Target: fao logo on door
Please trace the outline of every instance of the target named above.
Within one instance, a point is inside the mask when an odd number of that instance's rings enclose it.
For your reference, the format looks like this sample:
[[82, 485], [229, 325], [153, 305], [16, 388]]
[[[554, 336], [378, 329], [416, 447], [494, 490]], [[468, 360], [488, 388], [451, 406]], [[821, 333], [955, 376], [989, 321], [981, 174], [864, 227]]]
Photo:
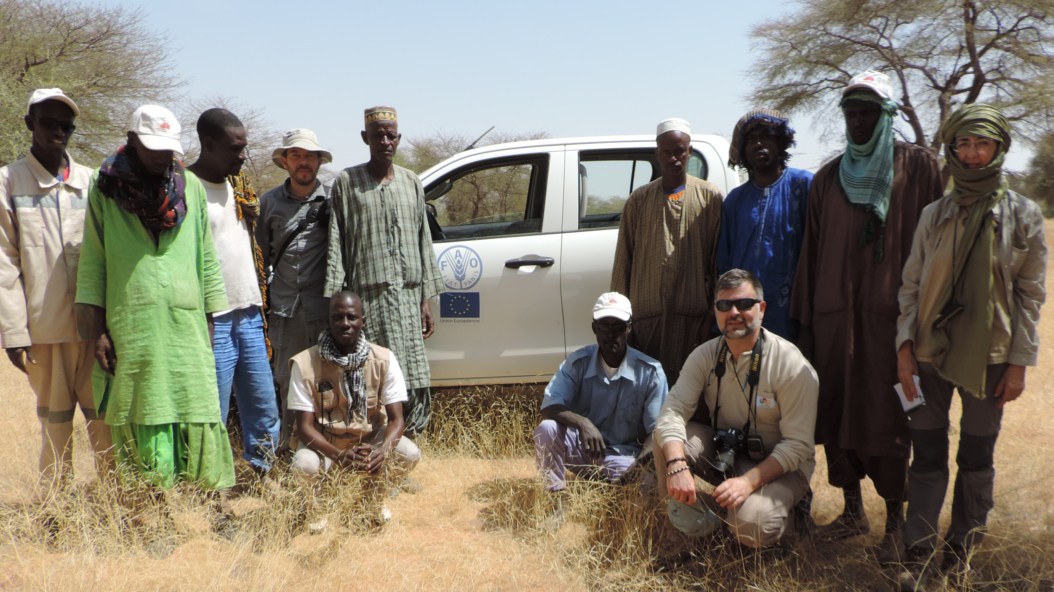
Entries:
[[479, 255], [473, 250], [464, 246], [455, 246], [447, 249], [440, 254], [438, 261], [442, 277], [446, 287], [452, 290], [467, 290], [473, 287], [479, 280], [482, 274], [482, 261]]

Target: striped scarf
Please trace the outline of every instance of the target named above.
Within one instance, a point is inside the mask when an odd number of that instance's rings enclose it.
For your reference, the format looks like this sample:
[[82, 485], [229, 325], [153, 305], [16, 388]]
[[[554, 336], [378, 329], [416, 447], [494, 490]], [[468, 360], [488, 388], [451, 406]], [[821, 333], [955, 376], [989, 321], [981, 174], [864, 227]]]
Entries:
[[363, 419], [368, 417], [366, 388], [363, 368], [370, 351], [370, 345], [361, 331], [354, 351], [346, 355], [341, 353], [328, 330], [321, 332], [318, 341], [319, 352], [322, 359], [341, 367], [344, 371], [343, 376], [343, 388], [348, 400], [348, 408], [346, 417], [350, 422], [358, 411]]
[[[230, 175], [227, 179], [233, 189], [235, 199], [238, 206], [237, 210], [238, 220], [244, 219], [247, 227], [253, 252], [259, 288], [263, 302], [267, 303], [267, 278], [264, 268], [262, 251], [256, 241], [255, 232], [256, 219], [260, 216], [260, 206], [259, 199], [252, 187], [249, 179], [244, 170], [237, 175]], [[267, 314], [261, 314], [263, 319], [266, 345], [269, 359], [273, 358], [273, 350], [267, 334]]]
[[883, 99], [869, 91], [849, 94], [842, 101], [843, 109], [847, 101], [856, 100], [877, 103], [882, 110], [882, 114], [869, 141], [861, 145], [854, 144], [847, 129], [846, 134], [848, 145], [840, 163], [840, 181], [847, 198], [854, 206], [863, 209], [872, 215], [862, 229], [859, 242], [860, 247], [875, 242], [873, 254], [874, 261], [881, 262], [884, 256], [883, 235], [882, 231], [888, 211], [893, 182], [893, 156], [894, 152], [893, 117], [897, 110], [897, 103]]

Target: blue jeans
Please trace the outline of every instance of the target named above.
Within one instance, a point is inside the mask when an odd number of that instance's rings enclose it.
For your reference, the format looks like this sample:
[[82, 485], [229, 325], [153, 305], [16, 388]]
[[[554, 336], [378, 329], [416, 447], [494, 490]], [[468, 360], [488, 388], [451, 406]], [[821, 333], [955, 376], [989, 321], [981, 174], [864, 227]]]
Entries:
[[232, 390], [237, 400], [241, 422], [244, 450], [243, 457], [256, 467], [269, 471], [275, 455], [280, 429], [279, 415], [272, 373], [268, 359], [261, 312], [257, 306], [233, 311], [216, 318], [214, 322], [214, 352], [222, 422], [226, 423]]

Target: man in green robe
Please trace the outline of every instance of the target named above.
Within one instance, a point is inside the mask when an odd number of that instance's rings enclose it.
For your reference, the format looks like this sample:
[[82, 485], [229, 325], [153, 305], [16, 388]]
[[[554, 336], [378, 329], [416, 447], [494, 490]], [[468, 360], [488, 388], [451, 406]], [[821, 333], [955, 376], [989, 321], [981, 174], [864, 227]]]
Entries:
[[106, 423], [111, 427], [118, 465], [139, 472], [148, 483], [169, 488], [182, 479], [206, 489], [223, 489], [234, 485], [233, 459], [225, 426], [221, 422], [211, 342], [212, 312], [225, 310], [228, 305], [209, 227], [204, 189], [198, 178], [184, 169], [174, 153], [182, 154], [179, 141], [180, 126], [174, 115], [165, 108], [146, 104], [133, 113], [126, 145], [107, 158], [92, 180], [79, 268], [76, 303], [93, 307], [96, 366], [92, 376], [97, 409], [106, 411]]
[[331, 189], [331, 210], [326, 287], [323, 295], [329, 297], [345, 288], [362, 296], [366, 321], [365, 334], [369, 342], [390, 349], [400, 362], [406, 379], [408, 400], [403, 406], [407, 435], [416, 436], [424, 430], [431, 416], [430, 371], [423, 341], [435, 331], [429, 299], [444, 291], [426, 217], [423, 188], [419, 179], [413, 172], [394, 165], [393, 161], [400, 139], [395, 109], [388, 107], [366, 109], [363, 141], [370, 146], [371, 161], [343, 170]]

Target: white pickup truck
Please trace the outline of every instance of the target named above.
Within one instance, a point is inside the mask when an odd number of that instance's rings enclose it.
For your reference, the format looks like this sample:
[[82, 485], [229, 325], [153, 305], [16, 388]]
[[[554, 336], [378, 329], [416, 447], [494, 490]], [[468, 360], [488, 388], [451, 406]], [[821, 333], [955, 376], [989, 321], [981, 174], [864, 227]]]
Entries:
[[[617, 136], [528, 141], [488, 146], [462, 152], [421, 174], [427, 199], [444, 235], [433, 239], [435, 252], [447, 291], [432, 304], [437, 330], [426, 342], [433, 386], [546, 382], [570, 352], [595, 341], [590, 325], [592, 307], [597, 297], [608, 290], [622, 209], [631, 191], [660, 177], [653, 136]], [[726, 193], [740, 183], [738, 174], [725, 164], [729, 143], [721, 136], [695, 135], [688, 173], [710, 181]]]

